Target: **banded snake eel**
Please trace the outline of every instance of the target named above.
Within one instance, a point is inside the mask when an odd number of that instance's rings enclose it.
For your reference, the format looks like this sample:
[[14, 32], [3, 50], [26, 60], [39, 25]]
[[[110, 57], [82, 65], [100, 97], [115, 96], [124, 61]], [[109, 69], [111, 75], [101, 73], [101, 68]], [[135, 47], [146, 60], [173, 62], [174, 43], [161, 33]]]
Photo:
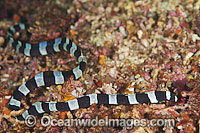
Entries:
[[[43, 86], [47, 86], [64, 84], [65, 81], [69, 80], [70, 77], [73, 76], [74, 80], [78, 80], [86, 69], [86, 62], [87, 64], [86, 58], [82, 53], [79, 47], [75, 44], [68, 38], [59, 38], [52, 40], [44, 41], [37, 44], [32, 44], [16, 39], [13, 37], [15, 33], [21, 30], [27, 30], [30, 26], [27, 24], [19, 24], [10, 27], [7, 33], [8, 42], [16, 51], [21, 53], [27, 56], [38, 56], [50, 54], [63, 51], [68, 51], [70, 54], [75, 56], [79, 64], [78, 66], [71, 70], [67, 71], [48, 71], [42, 72], [36, 75], [24, 83], [16, 89], [9, 103], [9, 110], [20, 110], [22, 107], [21, 99], [25, 97], [36, 88]], [[31, 107], [23, 112], [22, 115], [18, 115], [17, 118], [19, 120], [24, 120], [28, 115], [32, 115], [36, 116], [43, 113], [47, 112], [56, 111], [68, 111], [75, 110], [81, 108], [86, 108], [93, 104], [118, 105], [128, 105], [144, 103], [159, 103], [162, 101], [172, 101], [176, 102], [177, 98], [175, 94], [169, 91], [151, 91], [151, 92], [128, 94], [127, 95], [123, 94], [89, 94], [72, 100], [61, 102], [56, 102], [52, 101], [48, 102], [38, 102], [34, 103]]]

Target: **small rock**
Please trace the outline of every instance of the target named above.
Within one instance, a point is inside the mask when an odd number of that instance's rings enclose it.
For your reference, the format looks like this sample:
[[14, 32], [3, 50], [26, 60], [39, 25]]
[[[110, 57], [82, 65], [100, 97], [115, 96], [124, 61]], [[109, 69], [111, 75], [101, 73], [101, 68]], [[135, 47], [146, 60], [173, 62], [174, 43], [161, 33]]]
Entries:
[[8, 78], [9, 76], [9, 74], [3, 74], [3, 77]]
[[147, 39], [142, 39], [141, 42], [145, 47], [148, 47], [149, 45], [149, 43]]
[[192, 41], [195, 42], [198, 40], [200, 40], [200, 37], [196, 34], [192, 34]]
[[124, 27], [122, 26], [120, 26], [119, 29], [120, 33], [124, 36], [126, 36], [126, 32]]
[[123, 60], [124, 59], [124, 55], [122, 54], [120, 54], [119, 57], [120, 60]]
[[186, 65], [188, 60], [190, 60], [188, 59], [192, 57], [194, 53], [190, 52], [188, 53], [187, 53], [183, 61], [183, 64]]
[[111, 13], [112, 9], [111, 7], [107, 7], [106, 10], [107, 13]]
[[114, 7], [114, 11], [117, 12], [120, 10], [119, 7]]
[[102, 65], [103, 64], [105, 64], [106, 60], [106, 56], [102, 55], [100, 55], [99, 63]]
[[134, 26], [134, 25], [132, 21], [127, 21], [127, 25], [126, 28], [129, 34], [133, 33], [135, 29]]
[[115, 78], [116, 76], [116, 67], [114, 67], [110, 69], [109, 73], [111, 77]]
[[141, 30], [140, 29], [137, 33], [139, 39], [141, 39], [143, 34], [143, 31]]
[[135, 77], [136, 79], [140, 78], [140, 75], [138, 73]]
[[122, 24], [121, 23], [118, 19], [115, 24], [116, 27], [118, 27]]
[[130, 80], [134, 81], [135, 80], [135, 76], [133, 74], [130, 78]]
[[160, 69], [157, 68], [153, 70], [152, 73], [153, 80], [156, 80], [157, 77], [160, 70]]
[[28, 63], [32, 60], [31, 59], [30, 57], [25, 57], [25, 61], [23, 62]]

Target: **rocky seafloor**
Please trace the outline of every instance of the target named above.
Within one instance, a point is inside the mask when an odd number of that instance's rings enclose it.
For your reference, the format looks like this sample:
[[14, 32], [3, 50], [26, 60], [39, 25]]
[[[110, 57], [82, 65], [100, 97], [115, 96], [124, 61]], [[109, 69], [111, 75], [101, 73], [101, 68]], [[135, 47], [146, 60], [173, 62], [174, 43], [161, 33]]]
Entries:
[[[45, 0], [38, 1], [24, 0], [1, 0], [0, 3], [0, 103], [0, 132], [76, 132], [92, 132], [149, 133], [157, 132], [174, 133], [192, 133], [199, 132], [200, 124], [200, 14], [200, 0], [146, 0], [142, 1], [136, 0]], [[30, 30], [32, 34], [28, 41], [35, 43], [50, 39], [54, 39], [60, 37], [68, 37], [81, 47], [83, 52], [87, 59], [87, 68], [80, 80], [76, 81], [71, 79], [63, 85], [53, 86], [45, 88], [37, 88], [29, 97], [29, 105], [24, 98], [23, 102], [26, 109], [33, 103], [39, 101], [48, 101], [53, 99], [56, 101], [65, 101], [73, 99], [86, 94], [96, 93], [117, 94], [130, 94], [138, 92], [159, 91], [173, 91], [180, 100], [176, 103], [169, 102], [160, 104], [141, 104], [128, 106], [122, 105], [118, 106], [110, 105], [93, 105], [89, 108], [76, 110], [71, 112], [52, 112], [51, 116], [56, 119], [71, 119], [75, 118], [84, 119], [88, 118], [93, 119], [97, 117], [103, 119], [107, 117], [114, 119], [145, 119], [145, 120], [170, 118], [175, 120], [175, 124], [173, 127], [161, 126], [135, 126], [128, 130], [124, 125], [114, 126], [99, 126], [95, 127], [91, 126], [55, 126], [43, 127], [39, 121], [41, 117], [37, 117], [37, 124], [33, 127], [28, 127], [22, 122], [17, 121], [13, 116], [22, 112], [13, 112], [9, 110], [8, 104], [14, 90], [24, 82], [40, 72], [50, 70], [55, 71], [70, 70], [76, 66], [76, 62], [74, 57], [70, 57], [68, 53], [58, 53], [51, 55], [36, 57], [27, 57], [20, 53], [18, 53], [10, 46], [6, 40], [7, 31], [11, 25], [28, 22], [32, 26]], [[20, 39], [27, 39], [27, 35], [22, 31]]]

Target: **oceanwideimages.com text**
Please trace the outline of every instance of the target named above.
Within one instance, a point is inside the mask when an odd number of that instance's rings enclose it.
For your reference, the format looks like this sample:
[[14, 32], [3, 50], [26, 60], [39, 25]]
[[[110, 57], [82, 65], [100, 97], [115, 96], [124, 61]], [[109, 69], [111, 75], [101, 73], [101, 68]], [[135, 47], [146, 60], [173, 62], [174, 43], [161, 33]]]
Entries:
[[[81, 126], [94, 127], [98, 126], [105, 127], [103, 126], [110, 127], [118, 127], [118, 126], [122, 127], [126, 127], [127, 129], [131, 129], [134, 127], [146, 127], [146, 126], [150, 127], [157, 126], [161, 126], [174, 127], [175, 125], [175, 120], [173, 119], [150, 119], [152, 120], [144, 119], [111, 119], [107, 116], [103, 119], [98, 117], [98, 116], [94, 119], [57, 119], [53, 118], [50, 116], [43, 116], [40, 121], [41, 125], [45, 127], [52, 126], [57, 126], [64, 127], [62, 126], [68, 127], [77, 126]], [[27, 116], [25, 120], [25, 124], [30, 127], [33, 127], [36, 123], [36, 119], [34, 116], [30, 115], [28, 116]]]

